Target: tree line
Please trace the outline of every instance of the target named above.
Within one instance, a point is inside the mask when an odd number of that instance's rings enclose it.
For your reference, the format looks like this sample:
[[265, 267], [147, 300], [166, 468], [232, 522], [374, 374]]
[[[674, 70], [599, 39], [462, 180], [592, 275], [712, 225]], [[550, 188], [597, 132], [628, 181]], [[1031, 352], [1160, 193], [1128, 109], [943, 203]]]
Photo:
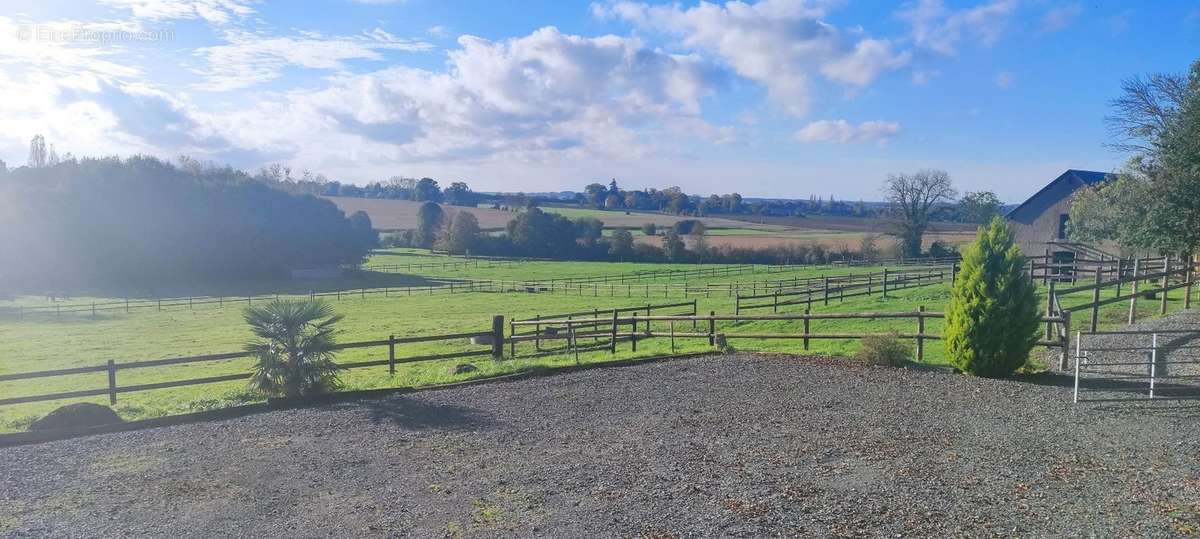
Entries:
[[[454, 212], [452, 216], [436, 203], [427, 202], [418, 209], [418, 228], [385, 235], [381, 242], [384, 246], [441, 249], [455, 255], [506, 256], [600, 261], [694, 263], [818, 264], [855, 259], [906, 256], [899, 247], [879, 246], [880, 236], [868, 233], [857, 246], [845, 245], [831, 248], [819, 243], [795, 243], [778, 246], [754, 248], [708, 245], [705, 223], [696, 219], [683, 219], [666, 228], [648, 222], [640, 228], [641, 235], [656, 238], [649, 242], [635, 242], [634, 229], [618, 228], [606, 235], [603, 221], [589, 217], [573, 219], [535, 207], [522, 211], [509, 221], [502, 233], [488, 233], [482, 230], [475, 215], [465, 210]], [[917, 256], [951, 256], [957, 252], [952, 247], [936, 241], [928, 250]]]
[[225, 279], [279, 277], [294, 269], [360, 264], [379, 241], [368, 216], [360, 212], [348, 217], [327, 199], [287, 192], [233, 168], [208, 166], [184, 158], [178, 166], [152, 157], [139, 156], [127, 158], [67, 158], [52, 164], [50, 159], [15, 169], [0, 168], [0, 278], [6, 289], [33, 287], [63, 288], [114, 285], [133, 288], [196, 279]]

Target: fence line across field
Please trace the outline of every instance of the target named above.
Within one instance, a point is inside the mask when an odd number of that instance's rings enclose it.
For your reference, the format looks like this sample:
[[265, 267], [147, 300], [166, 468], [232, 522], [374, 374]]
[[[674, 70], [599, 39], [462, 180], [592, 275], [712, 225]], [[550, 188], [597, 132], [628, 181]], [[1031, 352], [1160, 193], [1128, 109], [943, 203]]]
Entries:
[[[389, 375], [394, 375], [399, 364], [488, 356], [497, 361], [504, 359], [505, 342], [510, 345], [509, 359], [518, 359], [516, 343], [566, 340], [566, 351], [575, 355], [577, 362], [581, 348], [579, 339], [592, 339], [595, 347], [616, 354], [618, 342], [629, 342], [636, 353], [639, 340], [669, 338], [674, 353], [677, 339], [707, 339], [709, 346], [718, 346], [718, 339], [794, 339], [803, 341], [803, 350], [809, 350], [811, 340], [830, 339], [856, 340], [874, 335], [891, 335], [915, 340], [917, 360], [924, 359], [926, 341], [941, 339], [940, 335], [927, 331], [926, 320], [944, 318], [943, 313], [925, 311], [923, 307], [911, 312], [777, 314], [773, 315], [697, 315], [695, 301], [651, 306], [651, 310], [690, 307], [694, 314], [638, 316], [647, 308], [641, 306], [603, 311], [609, 315], [584, 318], [568, 317], [510, 321], [510, 328], [535, 328], [534, 332], [505, 334], [504, 316], [493, 316], [491, 329], [451, 334], [400, 337], [340, 344], [337, 350], [379, 347], [387, 347], [387, 358], [337, 364], [343, 369], [352, 369], [387, 366]], [[222, 361], [254, 357], [252, 352], [240, 351], [196, 356], [121, 362], [111, 360], [102, 365], [0, 375], [0, 382], [31, 380], [92, 373], [107, 373], [107, 386], [0, 399], [0, 406], [108, 395], [110, 403], [116, 403], [118, 394], [244, 380], [252, 376], [248, 371], [206, 377], [122, 386], [118, 384], [118, 372], [135, 369], [164, 368], [179, 365]], [[837, 333], [812, 331], [811, 322], [853, 319], [880, 320], [916, 319], [915, 332]], [[402, 357], [396, 355], [396, 345], [470, 339], [472, 345], [488, 347], [483, 349]], [[718, 323], [761, 321], [769, 320], [802, 321], [803, 330], [791, 333], [763, 333], [718, 331]], [[651, 323], [668, 324], [668, 331], [655, 330]], [[691, 331], [681, 331], [677, 324], [690, 324]], [[1060, 342], [1039, 342], [1044, 346], [1060, 346]]]
[[[94, 388], [47, 394], [5, 398], [0, 399], [0, 406], [107, 395], [111, 404], [117, 403], [117, 394], [249, 379], [251, 372], [236, 373], [190, 379], [122, 386], [117, 384], [118, 373], [123, 370], [153, 368], [178, 365], [222, 361], [254, 357], [254, 352], [242, 351], [206, 355], [125, 362], [110, 361], [102, 365], [0, 375], [0, 382], [38, 379], [92, 373], [107, 373], [108, 385], [104, 388]], [[492, 330], [436, 335], [401, 337], [390, 336], [386, 339], [345, 343], [335, 346], [335, 350], [381, 347], [387, 347], [387, 359], [371, 360], [337, 364], [340, 369], [354, 369], [370, 367], [387, 366], [391, 376], [395, 374], [396, 365], [400, 364], [460, 358], [490, 356], [500, 360], [503, 352], [503, 317], [494, 317]], [[463, 339], [481, 339], [486, 341], [487, 349], [402, 357], [396, 356], [396, 345], [445, 341]]]
[[[192, 297], [63, 304], [48, 306], [23, 306], [0, 308], [0, 315], [23, 317], [29, 315], [98, 314], [104, 312], [130, 312], [137, 310], [153, 309], [160, 312], [163, 308], [234, 305], [282, 299], [365, 299], [369, 296], [378, 297], [404, 297], [422, 295], [486, 292], [493, 293], [545, 293], [600, 297], [654, 298], [659, 297], [721, 296], [732, 297], [741, 289], [768, 290], [784, 286], [788, 280], [693, 284], [686, 282], [633, 284], [616, 282], [615, 276], [613, 282], [569, 283], [563, 282], [474, 279], [448, 280], [424, 286], [369, 288], [302, 294], [279, 294], [243, 296]], [[711, 278], [755, 271], [755, 266], [735, 266], [737, 267], [696, 270]]]
[[[847, 298], [871, 295], [879, 291], [885, 298], [890, 291], [941, 283], [949, 276], [953, 283], [954, 272], [926, 270], [913, 272], [903, 271], [896, 272], [885, 269], [881, 272], [862, 274], [850, 274], [839, 276], [828, 276], [801, 278], [794, 279], [791, 283], [780, 283], [770, 293], [743, 295], [739, 293], [735, 303], [735, 314], [748, 310], [771, 308], [773, 312], [778, 312], [780, 307], [795, 305], [804, 305], [810, 308], [815, 301], [827, 306], [832, 299], [843, 300]], [[772, 299], [766, 303], [743, 303], [760, 299]], [[847, 294], [846, 291], [858, 291]]]

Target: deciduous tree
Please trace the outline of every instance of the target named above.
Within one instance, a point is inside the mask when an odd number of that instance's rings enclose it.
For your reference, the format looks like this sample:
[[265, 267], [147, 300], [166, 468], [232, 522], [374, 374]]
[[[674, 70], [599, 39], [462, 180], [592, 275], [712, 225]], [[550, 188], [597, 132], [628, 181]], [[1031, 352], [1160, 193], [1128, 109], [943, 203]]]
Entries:
[[921, 256], [923, 236], [929, 225], [930, 211], [936, 204], [954, 199], [956, 194], [948, 173], [941, 170], [927, 169], [911, 174], [896, 174], [889, 176], [884, 185], [884, 192], [898, 221], [894, 233], [899, 239], [907, 256], [916, 257]]

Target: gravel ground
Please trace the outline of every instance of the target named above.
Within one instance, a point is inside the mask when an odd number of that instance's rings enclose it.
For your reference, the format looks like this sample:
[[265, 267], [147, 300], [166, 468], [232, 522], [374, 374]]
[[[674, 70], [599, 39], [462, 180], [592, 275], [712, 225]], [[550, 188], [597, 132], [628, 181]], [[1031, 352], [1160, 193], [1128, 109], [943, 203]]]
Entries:
[[1045, 376], [1018, 381], [985, 380], [927, 370], [853, 366], [842, 360], [734, 355], [668, 361], [268, 413], [236, 419], [0, 449], [0, 536], [275, 536], [526, 537], [899, 536], [1171, 536], [1186, 532], [1200, 523], [1199, 409], [1177, 404], [1070, 405], [1069, 378]]

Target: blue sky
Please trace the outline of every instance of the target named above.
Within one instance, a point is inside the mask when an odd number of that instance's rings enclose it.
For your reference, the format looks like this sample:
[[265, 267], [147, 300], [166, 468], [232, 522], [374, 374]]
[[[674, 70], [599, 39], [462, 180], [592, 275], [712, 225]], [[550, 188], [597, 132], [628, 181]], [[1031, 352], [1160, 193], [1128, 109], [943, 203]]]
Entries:
[[614, 177], [626, 187], [678, 187], [699, 193], [738, 191], [748, 196], [876, 198], [886, 174], [932, 167], [948, 170], [960, 190], [994, 190], [1006, 201], [1018, 202], [1066, 168], [1114, 170], [1128, 157], [1106, 149], [1103, 118], [1124, 77], [1156, 72], [1183, 72], [1200, 54], [1200, 6], [1192, 2], [1054, 2], [1043, 0], [864, 2], [769, 0], [758, 2], [455, 2], [434, 0], [273, 2], [245, 0], [105, 0], [98, 2], [17, 2], [0, 17], [0, 155], [11, 167], [25, 162], [29, 137], [42, 132], [60, 154], [95, 155], [146, 153], [172, 158], [183, 154], [252, 170], [275, 161], [345, 182], [363, 183], [401, 176], [467, 182], [479, 190], [559, 191]]

